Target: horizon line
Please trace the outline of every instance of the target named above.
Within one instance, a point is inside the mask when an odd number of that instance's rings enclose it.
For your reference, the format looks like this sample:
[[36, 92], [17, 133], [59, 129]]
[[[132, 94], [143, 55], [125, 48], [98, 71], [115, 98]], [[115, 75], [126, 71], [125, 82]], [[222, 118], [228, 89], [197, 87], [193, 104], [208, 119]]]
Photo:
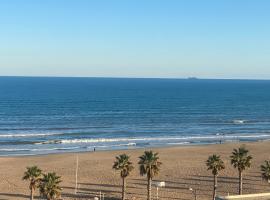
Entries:
[[63, 76], [45, 75], [0, 75], [0, 78], [6, 77], [29, 78], [102, 78], [107, 79], [105, 78], [112, 79], [169, 79], [176, 80], [174, 79], [185, 80], [242, 80], [265, 81], [269, 81], [270, 79], [264, 78], [222, 78], [218, 78], [208, 77], [202, 78], [194, 76], [186, 77], [137, 77], [121, 76], [117, 77], [119, 76]]

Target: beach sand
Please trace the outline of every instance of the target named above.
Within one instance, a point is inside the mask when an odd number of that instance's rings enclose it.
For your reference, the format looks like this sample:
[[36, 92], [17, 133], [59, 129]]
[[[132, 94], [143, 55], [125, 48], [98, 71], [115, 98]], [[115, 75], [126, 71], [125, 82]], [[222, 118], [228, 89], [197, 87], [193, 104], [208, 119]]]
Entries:
[[[0, 158], [0, 200], [13, 199], [29, 199], [28, 181], [22, 181], [22, 176], [26, 166], [37, 165], [46, 172], [53, 171], [62, 176], [63, 199], [93, 199], [94, 196], [99, 194], [100, 191], [105, 194], [105, 199], [121, 198], [121, 180], [118, 173], [111, 169], [115, 156], [124, 153], [130, 155], [135, 167], [135, 169], [130, 177], [128, 177], [127, 196], [130, 199], [146, 199], [146, 178], [139, 175], [138, 166], [138, 157], [143, 153], [145, 149], [133, 149], [135, 150], [103, 151], [80, 153], [76, 154], [71, 153], [37, 156], [13, 157], [4, 157]], [[166, 181], [166, 188], [159, 189], [159, 195], [160, 199], [178, 199], [187, 200], [194, 199], [192, 193], [187, 189], [190, 187], [197, 190], [198, 199], [204, 200], [211, 199], [213, 183], [211, 172], [207, 171], [205, 164], [206, 158], [214, 153], [220, 155], [225, 162], [226, 168], [219, 176], [218, 194], [223, 195], [237, 193], [238, 184], [237, 171], [231, 167], [229, 157], [233, 148], [239, 147], [241, 143], [230, 143], [218, 145], [186, 146], [179, 147], [155, 148], [153, 150], [159, 152], [161, 161], [163, 163], [160, 175], [155, 178], [156, 181]], [[270, 189], [270, 185], [262, 181], [260, 174], [260, 166], [266, 159], [270, 159], [270, 142], [256, 142], [245, 144], [254, 158], [252, 167], [244, 173], [244, 193], [268, 192]], [[78, 181], [79, 185], [78, 194], [74, 195], [76, 155], [79, 157], [79, 162]], [[153, 200], [156, 196], [156, 190], [153, 186]]]

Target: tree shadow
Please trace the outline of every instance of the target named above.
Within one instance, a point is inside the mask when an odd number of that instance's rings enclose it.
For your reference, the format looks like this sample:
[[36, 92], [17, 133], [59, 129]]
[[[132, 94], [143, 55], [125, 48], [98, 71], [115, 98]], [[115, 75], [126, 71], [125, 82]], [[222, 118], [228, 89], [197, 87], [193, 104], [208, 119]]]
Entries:
[[29, 195], [20, 194], [16, 194], [4, 193], [0, 193], [0, 196], [14, 197], [21, 198], [29, 199]]
[[[84, 188], [80, 187], [79, 189], [78, 187], [78, 193], [91, 194], [98, 194], [99, 192], [106, 193], [120, 193], [120, 191], [110, 190], [104, 189], [100, 189]], [[62, 187], [65, 189], [73, 189], [75, 188], [69, 187]]]
[[[208, 199], [212, 196], [213, 176], [201, 175], [190, 175], [183, 178], [175, 179], [174, 180], [158, 179], [152, 181], [165, 181], [166, 187], [162, 189], [163, 193], [159, 194], [162, 199], [169, 199], [174, 200], [178, 199], [187, 200], [189, 195], [191, 199], [193, 194], [189, 190], [190, 186], [191, 188], [196, 189], [198, 197]], [[107, 184], [99, 184], [83, 182], [79, 182], [78, 195], [76, 195], [65, 193], [62, 195], [65, 197], [77, 199], [92, 198], [99, 195], [99, 192], [105, 193], [106, 199], [118, 200], [121, 195], [121, 185]], [[127, 187], [127, 195], [142, 199], [146, 198], [146, 192], [147, 180], [142, 178], [130, 178]], [[266, 185], [260, 178], [259, 173], [247, 173], [243, 179], [244, 190], [251, 192], [263, 192]], [[219, 186], [218, 191], [220, 194], [237, 193], [238, 177], [223, 176], [219, 176], [218, 179]], [[75, 188], [69, 187], [63, 187], [67, 189], [73, 190]]]

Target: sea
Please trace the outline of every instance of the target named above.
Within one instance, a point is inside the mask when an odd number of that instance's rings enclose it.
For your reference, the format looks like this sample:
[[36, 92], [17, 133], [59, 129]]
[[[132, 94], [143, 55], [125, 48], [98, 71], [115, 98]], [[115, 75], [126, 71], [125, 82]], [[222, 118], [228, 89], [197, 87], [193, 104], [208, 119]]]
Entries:
[[0, 77], [0, 156], [16, 156], [72, 152], [78, 152], [141, 148], [147, 148], [171, 146], [211, 144], [230, 142], [270, 140], [270, 81], [264, 80], [226, 80], [188, 79], [158, 79], [136, 78], [68, 78], [46, 77]]

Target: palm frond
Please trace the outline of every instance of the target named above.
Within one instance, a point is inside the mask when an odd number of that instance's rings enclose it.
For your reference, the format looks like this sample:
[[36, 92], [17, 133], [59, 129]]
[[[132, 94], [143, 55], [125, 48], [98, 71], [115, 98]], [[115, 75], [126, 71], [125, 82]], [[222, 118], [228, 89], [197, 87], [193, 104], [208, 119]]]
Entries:
[[241, 172], [245, 170], [246, 168], [250, 168], [251, 166], [251, 164], [252, 156], [248, 155], [249, 151], [243, 146], [237, 149], [234, 149], [231, 156], [230, 157], [232, 166], [235, 168], [236, 168]]
[[159, 158], [158, 153], [154, 153], [151, 151], [145, 151], [143, 155], [139, 157], [139, 161], [138, 163], [139, 165], [140, 175], [147, 175], [147, 177], [152, 178], [158, 174], [160, 170], [160, 168], [162, 164], [159, 160]]
[[41, 179], [42, 172], [41, 168], [40, 170], [37, 166], [30, 166], [32, 167], [27, 167], [27, 169], [24, 173], [23, 177], [22, 178], [23, 180], [27, 180], [30, 181], [29, 188], [29, 189], [33, 190], [31, 189], [35, 190], [35, 189], [38, 185]]
[[120, 171], [120, 174], [122, 178], [126, 177], [130, 174], [133, 169], [134, 169], [133, 164], [134, 163], [130, 162], [130, 158], [129, 156], [125, 154], [120, 154], [122, 155], [117, 156], [115, 161], [113, 165], [113, 169]]
[[60, 176], [57, 176], [55, 172], [52, 173], [44, 174], [42, 180], [41, 178], [41, 182], [39, 186], [41, 195], [47, 199], [57, 199], [61, 194], [62, 189], [59, 184], [62, 182]]
[[265, 161], [265, 164], [263, 165], [261, 165], [261, 171], [263, 180], [267, 180], [265, 181], [270, 182], [270, 161]]
[[220, 156], [213, 154], [215, 155], [210, 156], [206, 162], [207, 168], [208, 166], [208, 170], [212, 170], [212, 174], [214, 175], [218, 175], [219, 171], [224, 170], [222, 169], [226, 169], [225, 168], [224, 162], [221, 160]]

